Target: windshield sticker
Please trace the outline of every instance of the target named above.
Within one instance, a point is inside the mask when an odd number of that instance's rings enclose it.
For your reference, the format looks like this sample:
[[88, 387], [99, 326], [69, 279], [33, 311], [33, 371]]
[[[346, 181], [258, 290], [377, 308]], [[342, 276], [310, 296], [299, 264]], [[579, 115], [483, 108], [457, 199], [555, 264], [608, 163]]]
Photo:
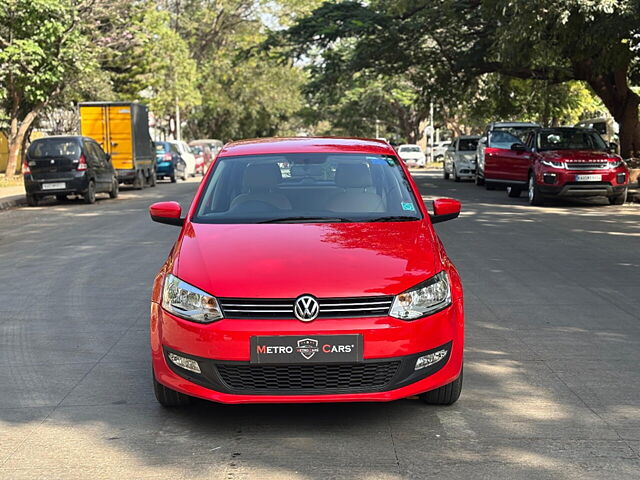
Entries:
[[372, 165], [385, 165], [385, 160], [379, 157], [366, 157], [367, 160], [371, 162]]
[[402, 208], [403, 210], [408, 211], [415, 211], [415, 208], [413, 203], [409, 202], [401, 202]]

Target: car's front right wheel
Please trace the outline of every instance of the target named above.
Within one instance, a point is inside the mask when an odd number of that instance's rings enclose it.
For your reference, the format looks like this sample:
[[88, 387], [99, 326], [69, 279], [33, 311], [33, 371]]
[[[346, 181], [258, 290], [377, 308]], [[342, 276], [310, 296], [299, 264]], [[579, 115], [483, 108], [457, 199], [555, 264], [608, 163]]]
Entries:
[[618, 195], [609, 197], [608, 198], [611, 205], [622, 205], [625, 203], [627, 196], [627, 190], [624, 190], [624, 192]]
[[418, 396], [425, 404], [440, 405], [453, 405], [459, 398], [461, 393], [463, 380], [463, 371], [461, 370], [459, 377], [452, 382], [436, 389], [424, 393]]
[[535, 173], [531, 172], [529, 177], [528, 188], [528, 201], [530, 205], [535, 206], [540, 206], [544, 205], [544, 198], [540, 192], [535, 177]]
[[192, 397], [169, 388], [157, 381], [154, 374], [152, 374], [154, 391], [157, 401], [164, 407], [170, 408], [188, 406], [192, 401]]

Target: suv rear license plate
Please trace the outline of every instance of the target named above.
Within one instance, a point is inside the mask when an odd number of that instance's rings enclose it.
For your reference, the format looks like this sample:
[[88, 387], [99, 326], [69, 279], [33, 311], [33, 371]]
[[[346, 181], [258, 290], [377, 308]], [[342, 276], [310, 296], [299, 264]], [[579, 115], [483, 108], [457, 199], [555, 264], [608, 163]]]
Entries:
[[602, 179], [602, 175], [597, 174], [599, 175], [576, 175], [575, 177], [575, 181], [601, 181]]
[[58, 182], [60, 183], [43, 183], [42, 185], [42, 189], [44, 190], [48, 190], [65, 189], [66, 187], [66, 183], [62, 182]]
[[250, 359], [251, 363], [270, 364], [336, 363], [356, 363], [362, 361], [363, 343], [362, 335], [356, 334], [346, 335], [319, 335], [297, 336], [254, 336], [250, 338], [251, 352]]

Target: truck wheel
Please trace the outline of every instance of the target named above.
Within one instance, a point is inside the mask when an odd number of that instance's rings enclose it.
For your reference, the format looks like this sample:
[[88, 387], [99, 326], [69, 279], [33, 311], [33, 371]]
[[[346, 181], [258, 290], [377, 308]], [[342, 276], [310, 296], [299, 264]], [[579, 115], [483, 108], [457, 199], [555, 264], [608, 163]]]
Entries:
[[35, 195], [26, 195], [27, 204], [32, 207], [34, 207], [38, 206], [39, 200], [37, 196]]
[[627, 196], [627, 191], [625, 188], [624, 192], [618, 195], [609, 197], [608, 198], [611, 205], [622, 205], [625, 203]]
[[424, 403], [434, 405], [453, 405], [459, 398], [461, 393], [463, 380], [463, 372], [461, 371], [459, 376], [455, 381], [431, 391], [423, 393], [419, 397]]
[[119, 185], [118, 180], [114, 178], [112, 182], [112, 187], [109, 193], [109, 198], [113, 199], [117, 198], [119, 194]]
[[157, 183], [157, 179], [156, 175], [155, 170], [152, 170], [150, 175], [149, 178], [149, 186], [153, 188], [154, 187], [155, 187]]
[[145, 180], [144, 176], [141, 170], [137, 170], [136, 177], [133, 184], [134, 189], [138, 190], [142, 190], [144, 188]]
[[169, 408], [186, 406], [191, 403], [192, 397], [176, 391], [165, 386], [160, 383], [155, 379], [155, 375], [153, 375], [153, 383], [154, 391], [157, 401], [164, 407]]
[[544, 205], [544, 199], [539, 191], [539, 188], [536, 182], [534, 173], [532, 171], [529, 176], [528, 193], [528, 200], [530, 205], [535, 206], [540, 206]]
[[509, 186], [507, 188], [507, 193], [509, 197], [514, 198], [519, 198], [521, 194], [521, 189], [517, 187]]
[[88, 187], [86, 191], [83, 196], [84, 203], [88, 204], [92, 204], [95, 203], [96, 199], [96, 189], [95, 184], [93, 180], [90, 180]]

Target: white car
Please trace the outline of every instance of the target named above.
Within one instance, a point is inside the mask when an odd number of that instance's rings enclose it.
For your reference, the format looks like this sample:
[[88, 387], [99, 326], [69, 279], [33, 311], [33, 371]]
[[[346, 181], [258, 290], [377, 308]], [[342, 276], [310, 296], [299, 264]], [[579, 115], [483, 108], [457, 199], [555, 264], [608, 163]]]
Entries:
[[474, 178], [476, 171], [476, 152], [477, 146], [480, 136], [462, 136], [454, 139], [449, 147], [445, 152], [443, 164], [443, 176], [445, 180], [452, 176], [457, 183], [463, 178]]
[[[433, 152], [433, 160], [437, 162], [442, 161], [445, 153], [451, 144], [450, 140], [435, 142], [432, 148]], [[427, 151], [429, 152], [432, 150], [428, 146]]]
[[414, 144], [405, 144], [399, 146], [397, 150], [399, 156], [407, 166], [412, 167], [424, 167], [426, 163], [426, 158], [424, 154], [419, 146]]
[[196, 172], [196, 159], [190, 148], [186, 142], [182, 141], [171, 141], [168, 142], [176, 147], [180, 156], [186, 165], [185, 174], [195, 178]]

